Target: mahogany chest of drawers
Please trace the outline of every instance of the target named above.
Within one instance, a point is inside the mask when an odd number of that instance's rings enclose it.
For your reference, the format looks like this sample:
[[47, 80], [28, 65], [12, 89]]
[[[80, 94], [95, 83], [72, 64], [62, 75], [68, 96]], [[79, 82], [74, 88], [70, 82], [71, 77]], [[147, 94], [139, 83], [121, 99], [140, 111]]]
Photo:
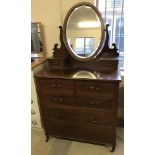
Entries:
[[112, 144], [112, 152], [115, 148], [116, 140], [117, 110], [118, 98], [118, 93], [120, 78], [119, 71], [106, 72], [108, 73], [97, 72], [93, 73], [95, 78], [78, 78], [74, 77], [75, 72], [58, 72], [42, 71], [35, 75], [35, 79], [39, 101], [40, 110], [42, 121], [42, 125], [44, 128], [47, 139], [48, 141], [49, 135], [55, 137], [75, 140], [99, 144]]

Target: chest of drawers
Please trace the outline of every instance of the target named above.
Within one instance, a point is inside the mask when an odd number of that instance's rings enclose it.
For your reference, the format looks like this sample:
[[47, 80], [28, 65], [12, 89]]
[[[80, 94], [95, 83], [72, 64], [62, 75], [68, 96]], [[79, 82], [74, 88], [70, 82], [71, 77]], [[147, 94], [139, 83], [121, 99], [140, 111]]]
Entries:
[[98, 73], [98, 78], [94, 79], [88, 79], [73, 78], [73, 73], [63, 73], [55, 72], [43, 71], [35, 75], [35, 80], [39, 99], [39, 103], [42, 121], [42, 124], [44, 128], [47, 139], [48, 141], [49, 135], [54, 137], [63, 138], [93, 143], [100, 144], [112, 144], [112, 152], [115, 148], [116, 140], [117, 109], [118, 91], [120, 78], [117, 71], [110, 73]]

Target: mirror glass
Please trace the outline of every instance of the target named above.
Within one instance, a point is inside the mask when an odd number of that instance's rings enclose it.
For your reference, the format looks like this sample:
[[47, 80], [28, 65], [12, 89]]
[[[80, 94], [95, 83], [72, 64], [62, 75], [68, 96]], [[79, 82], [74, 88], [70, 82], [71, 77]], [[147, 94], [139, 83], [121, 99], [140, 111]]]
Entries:
[[92, 7], [86, 5], [82, 5], [77, 7], [73, 10], [68, 18], [66, 26], [66, 38], [69, 49], [72, 51], [72, 54], [79, 58], [88, 58], [92, 56], [97, 51], [99, 46], [100, 46], [102, 38], [104, 32], [102, 32], [102, 25], [97, 13], [92, 8]]
[[38, 53], [43, 52], [43, 43], [41, 33], [41, 23], [39, 22], [33, 22], [35, 23], [31, 23], [31, 53]]

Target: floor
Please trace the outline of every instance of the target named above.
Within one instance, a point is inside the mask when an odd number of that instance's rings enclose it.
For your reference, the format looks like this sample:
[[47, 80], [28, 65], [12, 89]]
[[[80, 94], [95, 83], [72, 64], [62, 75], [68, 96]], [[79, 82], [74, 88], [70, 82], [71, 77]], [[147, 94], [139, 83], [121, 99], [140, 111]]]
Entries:
[[45, 139], [44, 133], [45, 132], [34, 129], [32, 129], [31, 155], [124, 155], [124, 129], [122, 128], [117, 128], [117, 134], [116, 147], [114, 152], [112, 154], [110, 151], [111, 147], [103, 147], [105, 146], [91, 144], [73, 141], [60, 139], [52, 138], [51, 137], [47, 143], [46, 144]]

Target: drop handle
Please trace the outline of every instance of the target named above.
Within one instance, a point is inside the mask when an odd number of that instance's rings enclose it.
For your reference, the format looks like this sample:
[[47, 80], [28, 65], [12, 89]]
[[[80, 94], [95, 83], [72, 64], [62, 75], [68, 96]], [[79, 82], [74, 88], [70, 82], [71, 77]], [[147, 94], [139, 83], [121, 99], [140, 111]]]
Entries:
[[90, 101], [90, 104], [94, 105], [92, 104], [96, 103], [94, 101]]
[[59, 103], [63, 101], [63, 99], [61, 98], [54, 98], [54, 101], [59, 102]]
[[60, 88], [62, 86], [59, 84], [56, 86]]
[[97, 106], [101, 103], [99, 102], [89, 101], [91, 102], [89, 103], [93, 106]]
[[62, 113], [56, 113], [56, 117], [63, 117], [65, 115]]
[[98, 122], [96, 118], [92, 117], [91, 118], [91, 123], [97, 123]]
[[97, 120], [91, 120], [91, 123], [97, 123]]
[[52, 87], [56, 87], [56, 85], [54, 84], [52, 84]]
[[101, 88], [96, 87], [96, 90], [99, 90]]
[[97, 91], [101, 88], [97, 87], [91, 86], [90, 87], [89, 86], [90, 90], [95, 91]]
[[60, 63], [56, 62], [51, 63], [54, 65], [58, 65]]
[[59, 84], [55, 85], [57, 84], [52, 84], [52, 87], [56, 87], [60, 88], [62, 85]]
[[61, 102], [64, 100], [61, 98], [59, 98], [58, 101]]
[[94, 90], [96, 88], [92, 86], [88, 87], [92, 90]]

